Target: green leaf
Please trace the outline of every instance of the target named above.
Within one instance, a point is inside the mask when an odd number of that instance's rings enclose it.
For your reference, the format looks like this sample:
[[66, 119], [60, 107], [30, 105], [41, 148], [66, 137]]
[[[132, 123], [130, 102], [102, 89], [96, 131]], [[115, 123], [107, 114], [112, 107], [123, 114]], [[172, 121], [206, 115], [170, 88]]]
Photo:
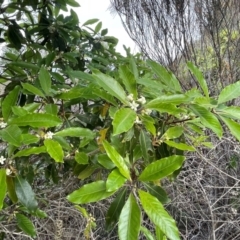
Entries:
[[113, 229], [118, 221], [123, 207], [125, 203], [126, 193], [126, 188], [123, 188], [118, 194], [114, 200], [111, 204], [107, 212], [106, 217], [106, 227], [107, 231], [109, 231]]
[[142, 119], [143, 124], [148, 131], [153, 135], [156, 136], [156, 128], [154, 124], [155, 124], [155, 120], [150, 116], [145, 114], [144, 115], [140, 115], [141, 121]]
[[105, 181], [98, 181], [89, 184], [85, 184], [84, 186], [67, 196], [68, 201], [69, 201], [75, 204], [81, 204], [95, 202], [99, 201], [108, 197], [115, 193], [113, 192], [107, 192], [106, 189], [106, 185]]
[[118, 105], [116, 100], [115, 100], [113, 96], [107, 93], [105, 93], [107, 92], [103, 90], [98, 88], [99, 89], [93, 89], [93, 91], [92, 91], [94, 94], [102, 99], [106, 100], [107, 102], [113, 104], [115, 106], [117, 106]]
[[222, 109], [217, 109], [217, 114], [221, 115], [221, 116], [230, 118], [237, 119], [237, 120], [240, 119], [240, 107], [236, 106], [229, 106], [231, 107], [226, 107]]
[[124, 85], [125, 85], [127, 92], [133, 94], [134, 98], [137, 98], [137, 89], [136, 80], [133, 74], [126, 65], [122, 65], [124, 66], [120, 66], [119, 73], [119, 75], [122, 80]]
[[146, 238], [146, 240], [155, 240], [155, 239], [151, 232], [145, 227], [141, 226], [140, 229], [141, 233], [142, 232]]
[[169, 146], [185, 151], [195, 151], [196, 149], [192, 146], [190, 146], [184, 143], [177, 143], [173, 141], [164, 141], [164, 143], [165, 143]]
[[97, 84], [110, 94], [115, 97], [119, 99], [122, 103], [127, 104], [127, 97], [125, 92], [121, 85], [114, 79], [111, 77], [100, 72], [96, 70], [94, 71], [93, 72], [93, 76], [96, 80]]
[[66, 128], [54, 134], [57, 136], [66, 137], [86, 137], [92, 139], [95, 137], [95, 133], [88, 129], [84, 128], [77, 127], [74, 127], [70, 128]]
[[24, 179], [20, 176], [16, 176], [15, 179], [15, 184], [16, 194], [18, 198], [18, 199], [21, 203], [23, 205], [30, 211], [33, 212], [37, 210], [38, 204], [35, 198], [35, 195], [29, 183]]
[[23, 215], [24, 214], [16, 213], [17, 226], [25, 233], [30, 236], [34, 238], [36, 237], [36, 232], [35, 228], [33, 224], [30, 220], [30, 219]]
[[44, 98], [45, 98], [45, 95], [42, 93], [43, 92], [34, 86], [28, 83], [21, 83], [22, 87], [29, 92], [35, 95], [40, 96]]
[[42, 67], [41, 68], [39, 72], [39, 78], [40, 84], [42, 88], [42, 89], [45, 93], [45, 94], [49, 95], [51, 88], [51, 77], [47, 69], [46, 69]]
[[7, 190], [6, 175], [6, 169], [0, 169], [0, 184], [1, 182], [0, 187], [0, 211], [3, 208], [3, 204]]
[[48, 153], [51, 157], [52, 158], [57, 162], [63, 163], [63, 159], [64, 155], [63, 150], [61, 146], [58, 142], [51, 139], [45, 139], [44, 142], [44, 144]]
[[168, 89], [173, 89], [180, 92], [182, 91], [180, 84], [176, 77], [175, 77], [173, 73], [170, 72], [162, 66], [156, 62], [149, 60], [147, 60], [147, 63], [152, 69], [160, 79], [162, 83], [163, 83], [170, 88]]
[[29, 156], [35, 154], [45, 153], [46, 151], [46, 147], [44, 146], [40, 146], [42, 147], [34, 147], [21, 150], [16, 153], [13, 157], [13, 158], [16, 157]]
[[152, 149], [152, 145], [150, 137], [149, 133], [148, 135], [144, 130], [141, 130], [139, 138], [139, 141], [141, 149], [142, 155], [145, 160], [149, 161], [150, 154], [151, 154], [153, 150]]
[[36, 143], [40, 141], [40, 138], [34, 135], [30, 134], [22, 134], [21, 136], [22, 140], [22, 144], [28, 145], [34, 143]]
[[222, 133], [223, 133], [221, 125], [218, 120], [216, 116], [208, 110], [206, 108], [199, 106], [195, 104], [191, 104], [189, 108], [191, 109], [193, 113], [200, 117], [200, 119], [203, 125], [209, 128], [215, 133], [216, 133], [218, 137], [222, 137]]
[[155, 100], [151, 101], [144, 106], [148, 109], [155, 110], [161, 113], [165, 113], [164, 112], [174, 115], [176, 115], [181, 113], [185, 113], [184, 112], [182, 109], [178, 108], [173, 104], [169, 103], [161, 103], [160, 101], [156, 101]]
[[178, 155], [175, 155], [168, 157], [155, 161], [147, 166], [140, 175], [138, 179], [141, 181], [153, 181], [161, 179], [171, 174], [182, 166], [183, 161], [184, 163], [185, 158], [184, 156]]
[[88, 164], [88, 159], [89, 161], [88, 156], [85, 152], [76, 152], [75, 155], [75, 161], [79, 164], [84, 164], [82, 165], [87, 164]]
[[170, 200], [167, 195], [167, 194], [163, 188], [159, 186], [151, 184], [152, 183], [144, 183], [144, 185], [147, 189], [149, 193], [158, 199], [162, 204], [166, 204], [170, 202]]
[[9, 122], [9, 124], [15, 124], [19, 126], [29, 126], [38, 128], [39, 127], [45, 127], [47, 128], [56, 126], [60, 124], [61, 122], [61, 120], [56, 116], [50, 114], [36, 113], [33, 113], [12, 119]]
[[96, 26], [94, 30], [95, 32], [96, 33], [97, 33], [101, 30], [102, 26], [102, 22], [99, 22]]
[[83, 180], [89, 177], [94, 173], [97, 168], [98, 170], [98, 166], [96, 165], [88, 165], [83, 171], [82, 170], [78, 176], [79, 179]]
[[137, 240], [139, 235], [140, 230], [141, 216], [141, 212], [139, 207], [132, 193], [131, 193], [121, 212], [119, 219], [118, 228], [118, 235], [120, 240]]
[[1, 130], [0, 134], [1, 132], [1, 138], [8, 143], [17, 147], [21, 146], [22, 139], [21, 137], [21, 133], [22, 133], [19, 127], [15, 125], [12, 125], [2, 130]]
[[15, 184], [14, 179], [16, 179], [10, 176], [8, 176], [6, 177], [7, 189], [8, 195], [11, 200], [13, 203], [17, 203], [18, 201], [18, 200], [15, 189]]
[[240, 96], [240, 81], [237, 82], [232, 84], [231, 84], [227, 86], [221, 91], [219, 96], [218, 99], [218, 104], [229, 101], [236, 98]]
[[39, 67], [36, 65], [31, 63], [18, 61], [16, 62], [15, 63], [14, 61], [10, 63], [10, 65], [19, 67], [23, 69], [25, 68], [28, 69], [35, 70], [35, 71], [39, 70]]
[[97, 156], [98, 160], [98, 161], [104, 168], [108, 169], [112, 169], [117, 166], [115, 166], [115, 165], [108, 156], [107, 154], [101, 154]]
[[167, 130], [163, 135], [161, 138], [166, 139], [172, 139], [180, 137], [183, 133], [184, 130], [183, 127], [179, 126], [174, 126], [176, 127], [171, 127], [167, 129]]
[[125, 178], [130, 179], [130, 173], [128, 167], [125, 162], [121, 155], [117, 152], [115, 148], [111, 146], [108, 142], [104, 140], [103, 143], [104, 149], [105, 149], [107, 154], [109, 157], [119, 170], [119, 171]]
[[230, 131], [233, 136], [237, 138], [236, 139], [240, 141], [240, 124], [228, 118], [227, 118], [221, 116], [222, 121], [226, 124]]
[[28, 112], [28, 111], [21, 107], [17, 106], [13, 106], [12, 109], [13, 114], [17, 116], [23, 116], [29, 113]]
[[109, 175], [106, 182], [106, 190], [109, 192], [115, 191], [119, 189], [126, 181], [127, 179], [124, 177], [122, 175], [119, 171], [118, 169], [114, 169]]
[[183, 94], [176, 94], [172, 95], [163, 95], [155, 99], [154, 99], [146, 104], [145, 107], [149, 108], [160, 105], [160, 107], [162, 103], [178, 104], [184, 103], [188, 103], [190, 101], [189, 97]]
[[167, 212], [164, 208], [162, 204], [156, 198], [150, 194], [141, 190], [139, 190], [140, 201], [144, 210], [152, 222], [161, 229], [162, 232], [171, 240], [180, 240], [179, 233], [176, 224], [174, 220]]
[[45, 104], [45, 109], [46, 113], [53, 115], [57, 115], [58, 113], [58, 106], [54, 104], [47, 104], [46, 106]]
[[73, 7], [80, 7], [80, 4], [74, 0], [64, 0], [67, 2], [65, 3]]
[[82, 26], [91, 25], [99, 21], [99, 19], [90, 19], [86, 21]]
[[19, 93], [20, 91], [20, 87], [18, 86], [16, 86], [12, 91], [8, 93], [8, 94], [4, 99], [2, 102], [2, 113], [4, 121], [7, 122], [7, 121], [10, 116], [12, 112], [12, 108], [11, 107], [16, 105], [18, 98]]
[[117, 135], [121, 133], [126, 132], [130, 129], [131, 129], [134, 124], [134, 123], [136, 119], [136, 112], [129, 108], [123, 108], [121, 109], [120, 109], [115, 113], [114, 118], [112, 123], [113, 125], [113, 135]]
[[208, 88], [206, 81], [203, 76], [202, 72], [191, 62], [187, 62], [187, 65], [192, 74], [196, 77], [196, 79], [198, 82], [203, 91], [204, 95], [207, 97], [209, 97], [209, 93]]

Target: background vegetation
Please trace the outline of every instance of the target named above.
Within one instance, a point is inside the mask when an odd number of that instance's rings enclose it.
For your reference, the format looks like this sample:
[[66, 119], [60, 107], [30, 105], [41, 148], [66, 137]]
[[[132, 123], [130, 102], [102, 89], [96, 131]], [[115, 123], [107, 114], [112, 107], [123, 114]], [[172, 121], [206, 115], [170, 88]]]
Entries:
[[[0, 134], [1, 142], [0, 167], [0, 217], [1, 239], [153, 239], [237, 239], [239, 235], [238, 224], [238, 159], [239, 151], [237, 142], [240, 138], [240, 107], [230, 105], [240, 96], [240, 83], [235, 79], [223, 81], [222, 62], [229, 57], [229, 65], [236, 66], [237, 60], [233, 62], [234, 47], [238, 41], [238, 30], [236, 26], [229, 34], [227, 25], [218, 27], [217, 17], [224, 16], [224, 22], [229, 22], [231, 18], [230, 10], [234, 10], [233, 5], [224, 5], [222, 1], [208, 3], [216, 16], [210, 22], [205, 2], [197, 11], [197, 2], [177, 1], [165, 1], [164, 19], [156, 20], [150, 10], [150, 2], [142, 1], [141, 6], [145, 12], [144, 19], [153, 21], [150, 26], [164, 22], [164, 31], [153, 35], [158, 41], [159, 58], [154, 61], [150, 49], [148, 59], [140, 54], [132, 55], [126, 47], [126, 58], [115, 51], [117, 39], [108, 35], [99, 19], [91, 19], [80, 26], [78, 16], [71, 7], [79, 7], [75, 0], [30, 1], [1, 1], [0, 30], [0, 41], [5, 50], [2, 55], [0, 79], [2, 85]], [[113, 5], [119, 13], [127, 16], [125, 26], [129, 28], [130, 21], [136, 22], [139, 4], [128, 6], [124, 0], [121, 7], [116, 0]], [[213, 24], [208, 33], [192, 32], [191, 18]], [[166, 34], [164, 43], [159, 38], [168, 26], [172, 37]], [[212, 81], [204, 77], [216, 70], [217, 74]], [[230, 9], [222, 14], [217, 14], [220, 8]], [[143, 42], [139, 42], [145, 53], [149, 53]], [[134, 31], [142, 28], [140, 19]], [[206, 41], [203, 48], [201, 38], [209, 36]], [[174, 52], [168, 55], [168, 45]], [[184, 36], [188, 30], [191, 38]], [[215, 42], [215, 38], [222, 40]]]

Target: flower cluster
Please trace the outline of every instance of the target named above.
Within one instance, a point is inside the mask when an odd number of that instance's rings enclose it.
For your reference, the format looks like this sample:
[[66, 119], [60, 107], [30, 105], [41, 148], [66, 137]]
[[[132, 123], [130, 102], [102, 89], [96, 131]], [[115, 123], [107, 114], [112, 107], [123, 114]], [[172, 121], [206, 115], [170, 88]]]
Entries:
[[137, 111], [137, 107], [138, 108], [140, 104], [145, 104], [146, 102], [146, 101], [145, 97], [142, 96], [135, 101], [134, 98], [133, 94], [131, 94], [127, 96], [128, 101], [129, 99], [129, 104], [132, 110], [133, 109], [135, 111]]
[[4, 163], [6, 160], [6, 158], [2, 156], [0, 158], [0, 164], [4, 164]]
[[5, 128], [7, 125], [8, 124], [4, 122], [0, 122], [0, 128]]
[[52, 138], [54, 134], [55, 133], [53, 133], [50, 131], [49, 131], [44, 135], [44, 139], [52, 139]]

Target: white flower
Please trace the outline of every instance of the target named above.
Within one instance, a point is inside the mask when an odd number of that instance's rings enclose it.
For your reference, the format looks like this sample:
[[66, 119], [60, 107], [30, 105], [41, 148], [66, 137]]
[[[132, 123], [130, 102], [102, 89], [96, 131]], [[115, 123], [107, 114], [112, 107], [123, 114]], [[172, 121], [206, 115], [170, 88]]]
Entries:
[[54, 134], [55, 133], [53, 133], [50, 131], [49, 131], [44, 135], [44, 139], [52, 139], [52, 138]]
[[6, 175], [10, 175], [12, 172], [8, 167], [6, 170]]
[[4, 164], [4, 163], [6, 160], [6, 158], [2, 156], [0, 158], [0, 164]]
[[140, 105], [138, 104], [134, 101], [133, 100], [130, 104], [131, 109], [134, 109], [132, 110], [137, 111], [137, 107]]
[[145, 97], [141, 96], [137, 101], [142, 104], [145, 104], [146, 102], [146, 101]]
[[134, 100], [133, 95], [134, 94], [131, 94], [127, 96], [127, 99], [132, 102]]
[[148, 109], [145, 109], [141, 111], [142, 115], [144, 114], [149, 115], [152, 113], [152, 110]]
[[0, 128], [5, 128], [7, 125], [8, 124], [4, 122], [0, 122]]
[[68, 92], [70, 90], [68, 89], [61, 89], [61, 92], [64, 93]]
[[135, 122], [137, 124], [142, 124], [142, 122], [137, 115]]

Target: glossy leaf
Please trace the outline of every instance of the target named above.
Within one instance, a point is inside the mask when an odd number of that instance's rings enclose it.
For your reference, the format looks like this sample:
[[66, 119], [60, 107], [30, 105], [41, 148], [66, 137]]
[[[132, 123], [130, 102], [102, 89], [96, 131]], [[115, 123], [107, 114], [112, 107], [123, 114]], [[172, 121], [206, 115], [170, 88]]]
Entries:
[[9, 124], [15, 124], [19, 126], [23, 126], [40, 127], [45, 127], [47, 128], [56, 126], [60, 124], [61, 122], [61, 120], [56, 116], [49, 114], [36, 113], [32, 113], [23, 116], [12, 119], [9, 122]]
[[108, 231], [113, 229], [116, 224], [117, 224], [120, 214], [125, 203], [126, 193], [126, 188], [123, 188], [118, 194], [114, 200], [111, 204], [107, 212], [106, 217], [106, 228]]
[[84, 170], [79, 173], [78, 178], [82, 180], [83, 180], [89, 177], [94, 173], [97, 168], [98, 170], [98, 166], [96, 165], [88, 165]]
[[119, 170], [119, 171], [125, 178], [130, 179], [130, 173], [128, 167], [125, 162], [121, 155], [117, 152], [115, 148], [110, 145], [107, 141], [103, 141], [103, 145], [106, 152], [109, 157]]
[[140, 229], [140, 230], [146, 238], [146, 240], [155, 240], [155, 239], [151, 232], [145, 227], [141, 226]]
[[47, 153], [52, 157], [50, 158], [53, 158], [56, 162], [63, 163], [63, 159], [64, 155], [61, 145], [58, 142], [51, 139], [45, 139], [44, 141], [44, 145], [46, 148]]
[[192, 146], [188, 145], [184, 143], [179, 143], [172, 141], [164, 141], [164, 143], [165, 143], [169, 146], [173, 147], [180, 150], [187, 151], [195, 151], [196, 149]]
[[0, 211], [3, 207], [3, 204], [5, 197], [7, 189], [6, 176], [6, 169], [2, 168], [1, 170], [0, 168], [0, 184], [1, 182], [0, 187]]
[[139, 190], [140, 201], [144, 210], [152, 222], [161, 229], [162, 232], [171, 240], [180, 240], [179, 233], [176, 224], [174, 220], [167, 212], [164, 208], [162, 204], [156, 198], [150, 194], [141, 190]]
[[132, 193], [131, 193], [121, 212], [119, 219], [118, 226], [118, 235], [120, 240], [129, 240], [127, 239], [137, 240], [139, 235], [140, 230], [141, 216], [141, 212], [139, 207]]
[[112, 123], [113, 125], [113, 134], [116, 135], [120, 134], [121, 133], [126, 132], [130, 129], [131, 129], [134, 124], [134, 122], [136, 119], [136, 112], [129, 108], [124, 108], [120, 109], [115, 113], [114, 118]]
[[8, 195], [11, 200], [13, 203], [17, 203], [18, 200], [15, 189], [15, 185], [14, 178], [10, 176], [6, 176], [7, 190]]
[[155, 124], [155, 120], [150, 116], [145, 114], [140, 116], [142, 122], [145, 127], [152, 135], [156, 136], [156, 128], [154, 124]]
[[221, 118], [225, 124], [226, 124], [230, 131], [232, 135], [236, 137], [236, 140], [237, 138], [240, 142], [240, 124], [228, 118], [222, 117]]
[[154, 185], [150, 183], [144, 183], [144, 185], [147, 189], [149, 193], [155, 197], [163, 204], [169, 203], [170, 199], [169, 199], [167, 194], [165, 190], [161, 187], [160, 186]]
[[122, 65], [124, 66], [120, 66], [119, 73], [121, 79], [122, 79], [124, 86], [125, 84], [126, 89], [128, 92], [129, 93], [133, 94], [134, 98], [138, 97], [137, 96], [137, 89], [136, 82], [135, 78], [133, 74], [126, 65]]
[[1, 132], [1, 137], [2, 139], [10, 144], [15, 145], [13, 146], [19, 147], [21, 144], [22, 139], [21, 137], [21, 133], [22, 133], [19, 127], [15, 125], [12, 125], [2, 130], [1, 130], [0, 134]]
[[181, 94], [175, 94], [173, 95], [163, 95], [149, 102], [145, 105], [148, 108], [152, 108], [150, 107], [161, 105], [162, 103], [179, 104], [184, 103], [188, 103], [189, 101], [189, 97], [185, 96], [187, 95]]
[[28, 156], [35, 154], [38, 154], [46, 152], [46, 147], [44, 146], [40, 146], [42, 147], [34, 147], [21, 150], [16, 153], [13, 157], [17, 157]]
[[127, 100], [126, 94], [124, 90], [120, 84], [114, 79], [113, 78], [98, 71], [94, 71], [93, 77], [97, 80], [96, 81], [100, 87], [101, 87], [106, 91], [113, 96], [117, 98], [123, 103], [127, 104]]
[[40, 141], [40, 138], [34, 135], [30, 134], [26, 133], [28, 134], [22, 134], [21, 136], [22, 140], [22, 144], [28, 145], [34, 143], [36, 143]]
[[17, 86], [10, 92], [9, 92], [7, 96], [3, 99], [2, 104], [2, 113], [4, 121], [6, 122], [9, 118], [12, 112], [12, 108], [11, 107], [16, 105], [18, 99], [19, 91], [20, 93], [20, 88], [21, 87]]
[[55, 133], [56, 136], [67, 137], [87, 137], [93, 139], [95, 136], [95, 132], [94, 134], [91, 130], [84, 128], [76, 127], [72, 127], [70, 128], [66, 128], [60, 131]]
[[167, 129], [167, 130], [162, 137], [162, 138], [167, 139], [172, 139], [180, 137], [183, 133], [184, 130], [183, 127], [179, 126], [174, 126], [176, 127], [171, 127]]
[[115, 193], [113, 192], [107, 192], [106, 189], [106, 182], [104, 181], [98, 181], [88, 184], [86, 184], [79, 189], [67, 196], [68, 201], [69, 201], [75, 204], [81, 204], [94, 202], [99, 201], [108, 197]]
[[227, 86], [221, 91], [219, 96], [218, 99], [218, 104], [232, 100], [240, 96], [240, 81], [237, 82], [232, 84], [231, 84]]
[[175, 171], [181, 167], [185, 159], [185, 157], [180, 155], [175, 155], [168, 157], [155, 161], [148, 165], [147, 166], [140, 175], [138, 179], [141, 181], [152, 181], [161, 179], [171, 174]]
[[22, 87], [29, 92], [35, 95], [45, 98], [45, 96], [41, 90], [40, 90], [34, 86], [28, 83], [21, 83]]
[[173, 89], [180, 92], [182, 91], [180, 84], [176, 77], [175, 77], [173, 73], [170, 72], [162, 66], [156, 62], [149, 60], [147, 60], [147, 63], [157, 75], [163, 83], [169, 87], [169, 89]]
[[84, 152], [76, 152], [75, 155], [75, 161], [79, 164], [88, 164], [88, 155]]
[[192, 62], [188, 62], [187, 65], [190, 70], [195, 77], [203, 91], [204, 95], [207, 97], [209, 97], [209, 93], [207, 84], [205, 79], [204, 78], [203, 74]]
[[148, 161], [153, 150], [152, 149], [152, 145], [151, 141], [150, 136], [148, 133], [143, 130], [141, 130], [139, 138], [140, 148], [141, 146], [141, 151], [143, 158], [147, 161]]
[[20, 176], [16, 176], [15, 179], [15, 184], [16, 194], [18, 198], [18, 199], [21, 203], [23, 205], [29, 210], [33, 212], [37, 210], [38, 204], [35, 198], [35, 195], [30, 184], [27, 182], [28, 181]]
[[195, 114], [199, 117], [203, 125], [210, 129], [215, 133], [216, 133], [218, 137], [222, 137], [222, 133], [223, 133], [221, 125], [218, 120], [216, 116], [208, 110], [205, 108], [195, 104], [191, 104], [193, 105], [190, 105], [190, 108], [194, 114]]
[[23, 215], [24, 214], [16, 213], [17, 226], [25, 233], [30, 236], [34, 238], [36, 237], [36, 232], [35, 228], [33, 224], [30, 220], [30, 219]]
[[109, 175], [106, 182], [106, 189], [109, 193], [110, 192], [118, 190], [121, 186], [123, 186], [127, 179], [124, 177], [122, 175], [119, 171], [118, 169], [114, 169]]
[[182, 113], [184, 113], [185, 112], [181, 109], [177, 107], [173, 104], [169, 103], [163, 103], [160, 101], [155, 101], [153, 100], [151, 101], [144, 106], [147, 108], [153, 110], [155, 110], [161, 113], [165, 113], [165, 112], [170, 114], [175, 115]]
[[112, 169], [117, 166], [115, 166], [115, 165], [111, 160], [107, 154], [101, 154], [99, 155], [98, 156], [98, 161], [104, 168], [108, 169]]
[[39, 72], [39, 79], [42, 90], [46, 93], [45, 94], [49, 95], [51, 88], [51, 77], [47, 69], [46, 69], [42, 67]]

